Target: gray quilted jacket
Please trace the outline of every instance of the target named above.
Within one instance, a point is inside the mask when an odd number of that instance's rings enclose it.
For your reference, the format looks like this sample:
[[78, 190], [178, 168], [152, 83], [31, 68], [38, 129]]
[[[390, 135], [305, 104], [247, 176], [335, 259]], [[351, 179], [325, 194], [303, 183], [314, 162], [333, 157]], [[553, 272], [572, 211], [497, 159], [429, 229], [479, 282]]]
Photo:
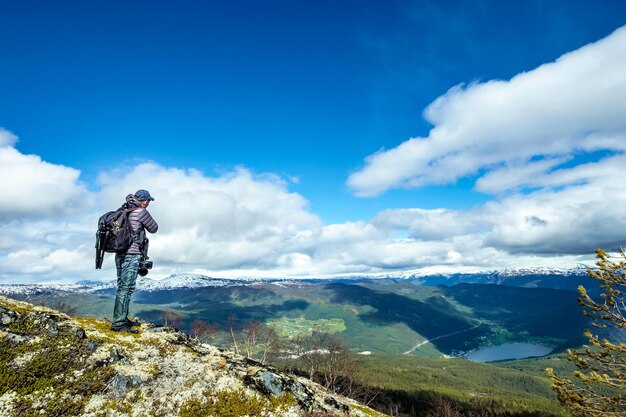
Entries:
[[[137, 232], [137, 233], [141, 240], [145, 236], [145, 231], [152, 233], [156, 233], [158, 229], [158, 225], [146, 208], [141, 207], [139, 202], [131, 193], [126, 197], [126, 201], [130, 207], [138, 207], [129, 214], [129, 219], [132, 229]], [[141, 241], [137, 242], [134, 242], [129, 248], [126, 253], [129, 254], [141, 254], [141, 249], [140, 245]]]

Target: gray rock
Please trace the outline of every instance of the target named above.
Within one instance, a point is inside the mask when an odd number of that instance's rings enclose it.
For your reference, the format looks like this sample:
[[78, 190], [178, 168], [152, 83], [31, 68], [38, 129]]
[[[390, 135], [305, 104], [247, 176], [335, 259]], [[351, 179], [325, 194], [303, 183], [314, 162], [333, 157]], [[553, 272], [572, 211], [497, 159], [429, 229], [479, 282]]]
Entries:
[[12, 317], [7, 314], [1, 313], [0, 314], [0, 324], [5, 325], [5, 326], [12, 323], [14, 320]]
[[284, 380], [279, 376], [269, 371], [262, 371], [258, 379], [263, 388], [267, 391], [273, 395], [277, 397], [284, 393]]
[[53, 318], [41, 315], [38, 319], [40, 327], [42, 330], [50, 334], [54, 334], [55, 335], [59, 333], [59, 331], [57, 323]]
[[8, 333], [5, 339], [11, 343], [17, 344], [21, 344], [29, 341], [31, 339], [27, 336], [25, 336], [12, 333]]
[[350, 410], [349, 406], [346, 405], [337, 401], [334, 397], [332, 397], [328, 396], [324, 398], [324, 403], [335, 409], [339, 410], [345, 413], [346, 413]]
[[132, 389], [140, 386], [143, 381], [139, 376], [135, 375], [131, 376], [117, 375], [109, 382], [107, 389], [107, 393], [108, 392], [117, 398], [121, 398], [125, 396]]
[[78, 327], [74, 327], [70, 329], [70, 334], [76, 335], [75, 336], [79, 339], [84, 339], [88, 336], [86, 336], [86, 332], [82, 328]]
[[0, 306], [0, 324], [4, 326], [8, 325], [12, 323], [17, 319], [18, 315], [16, 312], [2, 308]]
[[164, 333], [176, 333], [177, 331], [178, 330], [174, 328], [169, 326], [156, 326], [152, 327], [148, 327], [151, 332]]
[[315, 401], [314, 393], [309, 389], [297, 381], [293, 381], [289, 387], [289, 391], [294, 397], [298, 402], [303, 409], [307, 410], [311, 410]]
[[277, 397], [285, 393], [289, 393], [293, 396], [303, 409], [309, 410], [313, 408], [315, 397], [313, 391], [302, 384], [296, 381], [290, 376], [278, 374], [267, 369], [256, 372], [255, 374], [248, 373], [245, 379], [249, 382], [253, 384], [258, 390], [267, 395], [271, 395]]
[[[186, 345], [199, 355], [219, 356], [210, 360], [211, 369], [239, 377], [247, 385], [263, 395], [277, 397], [287, 394], [292, 395], [297, 402], [300, 409], [312, 412], [338, 412], [347, 415], [351, 413], [351, 401], [331, 393], [314, 383], [300, 377], [284, 373], [277, 369], [234, 353], [204, 345], [200, 345], [186, 335], [171, 327], [143, 325], [142, 329], [146, 332], [160, 332], [160, 338], [172, 345]], [[87, 352], [82, 352], [89, 356], [106, 342], [90, 340], [76, 321], [62, 314], [51, 314], [50, 312], [33, 310], [29, 313], [20, 314], [10, 309], [0, 307], [0, 327], [4, 340], [12, 344], [21, 344], [30, 342], [35, 336], [45, 341], [68, 343], [66, 335], [74, 335], [81, 340], [70, 340], [80, 345]], [[150, 384], [162, 374], [147, 376], [146, 382], [138, 375], [129, 376], [117, 374], [109, 380], [105, 389], [98, 391], [107, 399], [138, 398], [133, 395], [133, 390], [146, 384]], [[135, 372], [122, 365], [129, 363], [134, 354], [129, 352], [126, 359], [121, 347], [112, 347], [107, 356], [98, 356], [94, 365], [100, 367], [118, 363], [119, 365], [108, 369], [121, 372]], [[175, 382], [167, 381], [175, 389], [183, 389], [185, 377], [180, 375], [169, 375]], [[27, 334], [16, 334], [11, 331], [16, 327], [23, 328]], [[171, 415], [164, 412], [161, 406], [159, 415]]]

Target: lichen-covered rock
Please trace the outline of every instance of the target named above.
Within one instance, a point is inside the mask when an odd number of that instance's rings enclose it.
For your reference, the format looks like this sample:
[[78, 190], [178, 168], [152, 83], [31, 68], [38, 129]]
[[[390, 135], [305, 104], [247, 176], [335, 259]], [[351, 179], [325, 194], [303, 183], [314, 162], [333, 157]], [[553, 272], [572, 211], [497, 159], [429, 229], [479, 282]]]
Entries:
[[50, 309], [0, 297], [0, 417], [69, 416], [100, 417], [144, 416], [148, 415], [192, 417], [212, 415], [222, 417], [250, 415], [272, 417], [296, 417], [306, 411], [336, 413], [343, 416], [375, 416], [379, 414], [348, 399], [332, 394], [307, 379], [286, 374], [257, 362], [196, 341], [175, 329], [143, 323], [138, 334], [122, 334], [110, 331], [108, 322], [85, 318], [74, 318]]
[[280, 396], [286, 391], [287, 387], [283, 378], [276, 374], [267, 370], [261, 372], [257, 372], [257, 374], [261, 374], [257, 378], [253, 380], [257, 385], [265, 391], [275, 396]]
[[120, 375], [115, 375], [112, 379], [108, 384], [107, 388], [107, 392], [111, 393], [115, 398], [122, 398], [126, 396], [131, 389], [138, 387], [142, 384], [143, 381], [142, 378], [137, 375], [130, 376]]
[[0, 325], [4, 326], [8, 325], [12, 323], [17, 319], [18, 315], [18, 313], [14, 311], [3, 308], [0, 307]]
[[306, 410], [310, 410], [314, 408], [315, 400], [315, 393], [302, 384], [295, 380], [294, 377], [279, 374], [268, 369], [264, 369], [254, 368], [254, 372], [249, 374], [245, 381], [250, 382], [262, 392], [269, 395], [276, 397], [287, 394], [292, 395], [301, 407]]

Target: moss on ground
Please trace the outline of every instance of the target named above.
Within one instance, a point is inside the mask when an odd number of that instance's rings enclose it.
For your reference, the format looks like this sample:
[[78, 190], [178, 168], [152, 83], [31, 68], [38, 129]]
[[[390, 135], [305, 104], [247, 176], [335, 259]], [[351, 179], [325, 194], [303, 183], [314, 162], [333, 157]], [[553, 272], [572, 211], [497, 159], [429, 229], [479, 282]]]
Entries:
[[32, 315], [28, 314], [20, 314], [14, 322], [10, 323], [8, 327], [8, 330], [13, 333], [22, 335], [29, 334], [34, 334], [38, 332], [40, 328], [40, 323], [37, 322]]
[[[47, 336], [34, 345], [23, 343], [17, 346], [5, 338], [0, 341], [0, 395], [13, 390], [19, 395], [26, 395], [49, 388], [60, 387], [67, 384], [69, 379], [74, 384], [72, 377], [74, 371], [84, 367], [80, 362], [80, 358], [85, 356], [85, 346], [76, 336], [68, 335], [57, 338]], [[15, 358], [18, 358], [28, 353], [33, 353], [33, 358], [20, 365], [12, 363]]]
[[272, 397], [268, 398], [264, 397], [247, 395], [243, 389], [231, 391], [221, 391], [212, 396], [210, 392], [205, 392], [206, 398], [202, 399], [195, 398], [187, 401], [181, 406], [179, 413], [180, 417], [202, 417], [211, 415], [223, 417], [260, 416], [278, 412], [285, 411], [296, 404], [295, 399], [289, 394], [278, 397]]
[[62, 390], [50, 390], [47, 394], [47, 401], [36, 407], [34, 401], [28, 397], [19, 398], [15, 411], [17, 416], [22, 417], [61, 416], [66, 417], [77, 416], [81, 415], [89, 398], [81, 396], [71, 397], [62, 394]]
[[92, 335], [92, 338], [107, 341], [115, 340], [117, 342], [122, 337], [131, 337], [134, 339], [140, 339], [142, 330], [137, 327], [138, 333], [122, 333], [116, 332], [110, 329], [111, 323], [106, 321], [90, 318], [78, 318], [74, 318], [82, 328], [87, 332], [96, 332], [101, 334], [102, 336]]
[[352, 407], [357, 410], [360, 411], [365, 414], [372, 417], [380, 417], [385, 415], [376, 411], [369, 408], [357, 405], [353, 405]]
[[[85, 361], [93, 352], [92, 345], [77, 332], [44, 332], [45, 326], [51, 325], [52, 321], [48, 318], [27, 312], [8, 325], [9, 332], [30, 338], [19, 343], [8, 337], [0, 338], [0, 395], [13, 391], [17, 396], [14, 411], [15, 415], [27, 417], [34, 416], [75, 416], [81, 414], [86, 404], [93, 394], [102, 392], [115, 373], [111, 367], [106, 364], [87, 366]], [[40, 401], [34, 398], [45, 399]]]

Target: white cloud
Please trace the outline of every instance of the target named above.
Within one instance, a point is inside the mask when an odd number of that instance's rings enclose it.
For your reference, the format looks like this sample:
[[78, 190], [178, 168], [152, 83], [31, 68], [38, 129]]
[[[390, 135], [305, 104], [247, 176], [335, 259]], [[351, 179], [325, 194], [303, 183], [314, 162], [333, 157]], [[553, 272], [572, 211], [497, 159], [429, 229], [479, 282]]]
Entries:
[[0, 224], [0, 282], [54, 282], [78, 280], [98, 277], [94, 270], [94, 258], [95, 250], [93, 246], [95, 231], [95, 220], [89, 216], [65, 220], [60, 220], [52, 215], [50, 219], [32, 218], [20, 218]]
[[[214, 177], [207, 176], [198, 171], [163, 167], [155, 163], [143, 163], [126, 172], [116, 171], [101, 175], [100, 190], [89, 196], [99, 204], [77, 215], [61, 221], [52, 215], [47, 218], [22, 218], [18, 212], [15, 219], [0, 225], [0, 282], [19, 282], [74, 281], [82, 279], [114, 279], [113, 255], [106, 255], [103, 271], [94, 270], [94, 236], [96, 220], [101, 213], [121, 205], [125, 195], [141, 188], [148, 189], [157, 200], [148, 208], [160, 225], [159, 233], [151, 237], [150, 255], [155, 262], [151, 277], [163, 277], [176, 272], [197, 272], [215, 276], [292, 276], [313, 277], [339, 274], [372, 273], [429, 267], [433, 268], [469, 266], [484, 268], [497, 263], [508, 265], [505, 253], [481, 244], [485, 239], [485, 220], [478, 215], [444, 210], [429, 211], [417, 209], [381, 212], [374, 220], [323, 225], [318, 217], [309, 211], [307, 201], [300, 195], [288, 191], [286, 182], [274, 175], [256, 175], [242, 168]], [[397, 230], [406, 230], [410, 237], [401, 239], [394, 238]]]
[[80, 171], [66, 166], [48, 163], [44, 161], [37, 155], [24, 155], [11, 145], [18, 139], [3, 129], [0, 133], [0, 148], [0, 176], [3, 180], [0, 183], [0, 218], [9, 216], [13, 219], [22, 216], [47, 216], [51, 214], [59, 215], [75, 213], [90, 204], [90, 196], [83, 184], [79, 182]]
[[[496, 198], [480, 207], [466, 210], [439, 209], [435, 210], [410, 209], [382, 211], [371, 222], [382, 230], [404, 231], [416, 241], [450, 243], [451, 258], [464, 265], [484, 263], [501, 265], [515, 260], [521, 264], [536, 256], [548, 263], [591, 253], [598, 247], [613, 250], [624, 243], [626, 219], [622, 209], [626, 204], [626, 178], [623, 174], [626, 158], [626, 26], [602, 40], [564, 55], [554, 62], [514, 77], [508, 81], [491, 81], [455, 87], [439, 98], [426, 109], [425, 116], [434, 126], [427, 137], [411, 139], [390, 150], [379, 152], [367, 158], [364, 168], [350, 176], [348, 184], [358, 196], [374, 196], [393, 188], [452, 184], [461, 178], [476, 174], [475, 190], [495, 194]], [[472, 242], [474, 248], [464, 246], [461, 242]]]
[[[429, 210], [415, 209], [387, 210], [379, 213], [372, 222], [381, 230], [405, 230], [412, 239], [423, 241], [456, 242], [452, 249], [462, 254], [468, 253], [468, 249], [458, 247], [459, 239], [469, 239], [477, 249], [469, 252], [483, 251], [491, 248], [498, 251], [503, 258], [515, 259], [520, 253], [543, 256], [559, 256], [567, 254], [590, 254], [598, 247], [613, 250], [624, 244], [624, 232], [626, 228], [626, 216], [622, 208], [626, 205], [626, 177], [618, 174], [626, 162], [626, 155], [619, 155], [600, 162], [581, 165], [575, 168], [551, 173], [535, 180], [535, 185], [569, 183], [568, 187], [554, 189], [542, 188], [532, 193], [514, 194], [469, 210], [455, 210], [443, 209]], [[546, 263], [551, 263], [555, 259], [545, 259]]]
[[17, 136], [16, 136], [10, 132], [4, 129], [0, 128], [0, 148], [9, 146], [13, 146], [18, 140]]
[[[0, 282], [65, 282], [86, 279], [115, 279], [113, 255], [106, 256], [103, 270], [94, 270], [94, 232], [99, 215], [122, 204], [125, 195], [141, 188], [149, 189], [157, 200], [148, 208], [160, 225], [159, 232], [151, 237], [150, 254], [156, 265], [150, 276], [158, 278], [177, 272], [193, 272], [225, 277], [255, 276], [260, 277], [315, 277], [342, 274], [392, 273], [418, 269], [485, 269], [497, 267], [562, 265], [573, 266], [584, 257], [562, 253], [585, 253], [583, 243], [604, 238], [618, 239], [621, 228], [612, 226], [624, 223], [618, 205], [597, 203], [605, 193], [613, 193], [623, 200], [623, 182], [606, 182], [613, 169], [607, 168], [604, 176], [601, 170], [582, 165], [567, 174], [574, 180], [591, 170], [596, 173], [595, 182], [609, 184], [588, 194], [583, 186], [569, 188], [567, 194], [548, 192], [512, 196], [469, 211], [408, 209], [382, 211], [373, 220], [324, 225], [316, 215], [309, 211], [307, 201], [300, 195], [289, 191], [285, 182], [275, 175], [255, 175], [243, 167], [212, 178], [192, 169], [167, 168], [154, 163], [143, 163], [126, 172], [115, 171], [101, 175], [99, 191], [88, 193], [87, 199], [98, 202], [66, 218], [54, 213], [33, 217], [17, 210], [0, 224]], [[615, 222], [602, 228], [596, 227], [594, 217], [601, 211]], [[571, 231], [594, 229], [597, 234], [581, 238]], [[619, 166], [625, 162], [616, 156], [612, 164]], [[580, 210], [588, 212], [587, 216], [577, 215]], [[406, 237], [397, 239], [398, 231]]]
[[[94, 238], [97, 219], [102, 213], [119, 207], [124, 201], [124, 197], [140, 188], [148, 189], [157, 200], [148, 208], [160, 225], [158, 234], [151, 237], [150, 254], [156, 265], [154, 276], [203, 268], [215, 272], [252, 269], [263, 271], [303, 269], [308, 265], [307, 247], [312, 245], [312, 239], [320, 234], [322, 224], [319, 218], [308, 210], [308, 203], [301, 195], [287, 191], [287, 183], [274, 174], [255, 175], [243, 167], [215, 177], [209, 177], [194, 169], [165, 168], [155, 163], [142, 163], [127, 171], [116, 170], [100, 175], [100, 190], [96, 192], [81, 191], [87, 200], [96, 201], [91, 207], [81, 206], [83, 211], [61, 220], [48, 206], [47, 211], [42, 208], [39, 217], [29, 217], [30, 212], [14, 205], [5, 207], [8, 221], [0, 224], [0, 281], [51, 281], [94, 278], [114, 279], [112, 254], [105, 257], [104, 271], [94, 271]], [[73, 193], [65, 193], [58, 197], [62, 207], [72, 202]], [[39, 170], [33, 178], [52, 174]], [[33, 162], [51, 166], [35, 156]], [[73, 175], [74, 183], [64, 185], [71, 189], [78, 177]], [[9, 194], [6, 188], [1, 190], [3, 197]], [[20, 153], [11, 147], [12, 152], [21, 158]], [[41, 178], [39, 183], [45, 183], [45, 178]], [[58, 167], [53, 166], [53, 175]]]
[[[485, 210], [489, 214], [492, 225], [489, 233], [486, 237], [486, 244], [512, 253], [521, 252], [543, 254], [577, 254], [590, 253], [597, 247], [613, 250], [624, 244], [626, 225], [626, 218], [622, 209], [626, 204], [625, 180], [621, 178], [614, 178], [615, 170], [608, 175], [593, 181], [555, 191], [544, 190], [528, 195], [516, 195], [497, 203], [491, 203], [485, 206]], [[626, 158], [622, 156], [620, 165], [626, 162]]]
[[188, 266], [192, 265], [219, 270], [254, 265], [261, 269], [271, 268], [282, 262], [281, 257], [290, 251], [303, 234], [310, 233], [321, 227], [321, 220], [307, 209], [308, 202], [299, 194], [288, 192], [286, 183], [275, 175], [254, 176], [248, 169], [240, 168], [218, 177], [209, 177], [196, 170], [186, 170], [162, 167], [154, 163], [145, 163], [122, 175], [101, 178], [103, 200], [111, 207], [119, 206], [126, 194], [134, 192], [140, 188], [148, 189], [156, 199], [148, 209], [160, 225], [159, 234], [150, 245], [150, 252], [157, 261]]
[[485, 222], [480, 212], [462, 212], [445, 209], [423, 210], [425, 209], [398, 209], [394, 210], [386, 210], [378, 214], [373, 220], [373, 224], [382, 229], [398, 230], [408, 232], [410, 237], [420, 240], [430, 240], [435, 241], [448, 239], [457, 236], [462, 236], [484, 230]]
[[536, 187], [540, 185], [540, 179], [553, 168], [566, 162], [568, 158], [560, 157], [555, 158], [549, 158], [535, 162], [530, 162], [512, 161], [499, 168], [494, 169], [480, 178], [476, 182], [476, 188], [478, 191], [494, 193], [519, 188]]
[[80, 171], [73, 168], [44, 161], [37, 155], [24, 155], [14, 147], [18, 137], [0, 128], [0, 179], [0, 231], [0, 281], [60, 281], [75, 277], [78, 272], [88, 272], [88, 265], [92, 265], [93, 251], [89, 246], [93, 240], [94, 230], [89, 225], [90, 217], [85, 213], [90, 210], [93, 203], [93, 196], [80, 181]]
[[[507, 187], [514, 188], [525, 184], [524, 171], [530, 171], [534, 174], [550, 172], [556, 166], [554, 162], [580, 153], [606, 150], [622, 152], [626, 147], [623, 138], [626, 127], [626, 70], [626, 26], [602, 40], [562, 56], [555, 62], [543, 65], [532, 71], [520, 74], [508, 81], [491, 81], [455, 87], [439, 98], [426, 109], [425, 116], [434, 126], [427, 138], [413, 138], [392, 149], [380, 152], [368, 157], [364, 168], [350, 176], [347, 183], [359, 196], [373, 196], [395, 187], [416, 187], [431, 184], [450, 184], [462, 177], [484, 170], [488, 172], [499, 171], [512, 175], [507, 181], [496, 182], [492, 175], [480, 183], [481, 189], [487, 191], [500, 191]], [[546, 161], [537, 163], [537, 156]]]
[[[166, 168], [154, 163], [140, 164], [128, 173], [109, 175], [93, 198], [100, 202], [100, 207], [63, 221], [53, 218], [19, 219], [0, 224], [0, 282], [43, 282], [76, 281], [82, 279], [114, 279], [113, 255], [106, 255], [103, 271], [94, 270], [94, 236], [96, 219], [102, 212], [119, 206], [126, 194], [140, 188], [148, 188], [157, 200], [148, 208], [160, 225], [160, 231], [151, 237], [151, 256], [156, 265], [150, 276], [160, 278], [176, 272], [193, 272], [225, 277], [255, 276], [260, 277], [292, 276], [311, 277], [360, 273], [391, 273], [422, 268], [479, 269], [514, 266], [575, 265], [582, 257], [550, 254], [541, 245], [541, 233], [532, 233], [535, 228], [556, 237], [564, 222], [573, 221], [540, 209], [543, 204], [563, 209], [552, 200], [565, 204], [569, 200], [546, 193], [524, 199], [518, 196], [471, 211], [405, 209], [383, 211], [370, 222], [364, 221], [325, 225], [307, 208], [307, 203], [302, 196], [288, 191], [285, 184], [275, 176], [256, 176], [242, 168], [216, 177], [208, 177], [197, 171]], [[579, 200], [579, 195], [571, 195], [571, 200], [584, 204], [598, 200], [596, 195], [589, 195], [586, 200]], [[407, 238], [394, 238], [399, 230], [408, 232]], [[544, 256], [532, 254], [527, 247]], [[522, 230], [524, 239], [516, 238]], [[504, 249], [517, 253], [510, 256]]]

